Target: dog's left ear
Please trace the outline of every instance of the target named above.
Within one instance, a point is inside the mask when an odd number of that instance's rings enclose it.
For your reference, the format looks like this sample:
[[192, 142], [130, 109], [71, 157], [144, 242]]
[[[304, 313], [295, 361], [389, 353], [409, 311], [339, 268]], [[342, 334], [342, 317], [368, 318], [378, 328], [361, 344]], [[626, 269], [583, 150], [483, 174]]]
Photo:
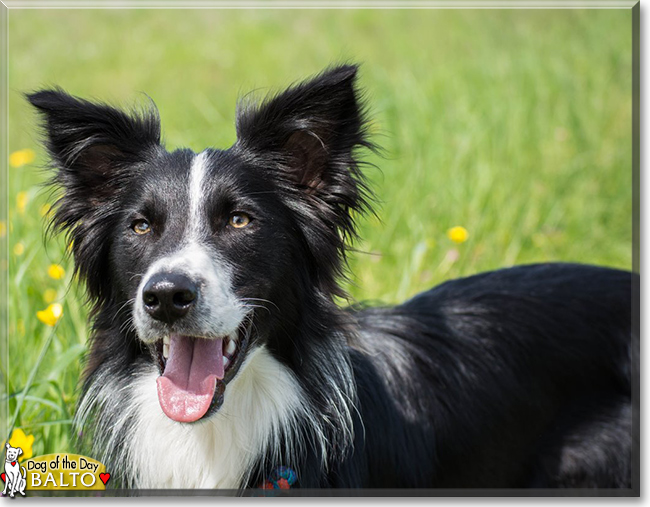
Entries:
[[248, 160], [273, 172], [289, 199], [293, 201], [292, 208], [298, 215], [299, 225], [309, 246], [314, 263], [312, 269], [318, 278], [316, 282], [325, 292], [343, 295], [335, 279], [342, 273], [342, 263], [345, 259], [346, 246], [345, 239], [356, 234], [353, 212], [363, 212], [369, 209], [368, 199], [369, 193], [360, 170], [357, 149], [364, 147], [373, 149], [374, 145], [367, 139], [363, 101], [356, 86], [357, 66], [344, 65], [327, 70], [311, 79], [293, 86], [278, 95], [272, 96], [256, 107], [240, 108], [237, 117], [237, 148], [245, 153]]
[[[237, 129], [239, 143], [282, 170], [285, 176], [307, 194], [322, 194], [336, 190], [327, 187], [346, 184], [354, 186], [357, 166], [353, 151], [360, 146], [372, 146], [366, 139], [361, 99], [355, 85], [357, 66], [345, 65], [330, 69], [305, 82], [298, 84], [252, 108], [243, 108], [238, 112]], [[355, 205], [354, 200], [341, 204]]]
[[[363, 147], [373, 149], [374, 145], [367, 139], [363, 101], [356, 86], [357, 66], [344, 65], [327, 70], [311, 79], [293, 86], [281, 93], [267, 99], [259, 106], [239, 108], [237, 119], [237, 148], [243, 151], [248, 159], [274, 173], [289, 196], [299, 202], [291, 207], [302, 215], [300, 220], [318, 266], [316, 270], [322, 273], [333, 257], [345, 258], [345, 237], [355, 235], [355, 225], [352, 212], [366, 211], [369, 207], [367, 198], [370, 194], [360, 171], [357, 150]], [[328, 290], [335, 291], [332, 272], [321, 275]]]
[[23, 450], [20, 448], [18, 448], [18, 455], [22, 455], [23, 454]]

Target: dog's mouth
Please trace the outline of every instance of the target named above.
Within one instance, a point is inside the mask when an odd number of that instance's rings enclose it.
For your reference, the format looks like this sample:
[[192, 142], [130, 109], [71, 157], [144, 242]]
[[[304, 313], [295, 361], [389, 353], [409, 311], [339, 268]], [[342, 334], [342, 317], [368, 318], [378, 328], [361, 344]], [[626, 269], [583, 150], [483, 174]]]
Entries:
[[237, 374], [246, 356], [252, 327], [252, 319], [248, 319], [235, 333], [228, 336], [212, 338], [172, 334], [154, 344], [154, 351], [161, 375], [157, 380], [157, 391], [160, 405], [163, 411], [170, 419], [180, 422], [195, 422], [216, 411], [222, 406], [226, 386]]

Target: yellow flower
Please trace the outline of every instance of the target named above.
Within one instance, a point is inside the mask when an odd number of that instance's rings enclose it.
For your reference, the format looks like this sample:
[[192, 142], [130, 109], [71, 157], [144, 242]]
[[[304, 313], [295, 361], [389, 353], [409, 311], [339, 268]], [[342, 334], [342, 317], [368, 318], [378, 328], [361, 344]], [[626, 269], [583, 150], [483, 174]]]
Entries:
[[7, 230], [7, 226], [5, 221], [0, 221], [0, 238], [5, 237], [6, 235]]
[[51, 327], [55, 325], [61, 317], [63, 312], [63, 308], [61, 304], [57, 303], [52, 303], [44, 310], [37, 312], [37, 318], [42, 322]]
[[53, 264], [49, 266], [48, 271], [48, 275], [53, 279], [58, 280], [62, 279], [65, 275], [65, 271], [63, 267], [57, 264]]
[[29, 164], [34, 161], [35, 157], [35, 152], [30, 149], [24, 149], [11, 153], [9, 159], [9, 163], [12, 167], [17, 168]]
[[13, 250], [14, 255], [19, 256], [20, 256], [24, 253], [25, 249], [25, 247], [23, 243], [21, 242], [19, 242], [15, 244]]
[[27, 204], [29, 200], [29, 196], [27, 192], [23, 191], [22, 191], [17, 194], [16, 199], [16, 204], [18, 212], [22, 214], [25, 210]]
[[464, 227], [460, 226], [456, 226], [451, 228], [447, 231], [447, 235], [450, 240], [454, 242], [459, 244], [464, 242], [468, 239], [469, 235], [468, 231]]
[[34, 441], [34, 435], [26, 435], [21, 429], [17, 428], [13, 431], [8, 443], [13, 447], [18, 447], [22, 449], [23, 453], [20, 455], [19, 460], [20, 461], [31, 458], [33, 454], [32, 446]]
[[54, 289], [52, 289], [51, 288], [44, 291], [43, 296], [44, 301], [48, 304], [52, 303], [57, 297], [57, 291]]
[[43, 217], [47, 216], [50, 213], [51, 209], [51, 205], [48, 203], [46, 203], [41, 206], [39, 211], [41, 216]]

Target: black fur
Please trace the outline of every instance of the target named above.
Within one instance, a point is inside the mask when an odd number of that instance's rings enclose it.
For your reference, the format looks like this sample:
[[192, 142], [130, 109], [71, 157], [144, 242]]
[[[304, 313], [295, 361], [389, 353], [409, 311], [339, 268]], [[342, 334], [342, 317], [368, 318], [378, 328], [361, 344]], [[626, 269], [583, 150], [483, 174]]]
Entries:
[[[205, 191], [211, 204], [209, 242], [234, 268], [236, 295], [263, 299], [271, 303], [254, 314], [256, 343], [264, 343], [278, 360], [290, 368], [306, 391], [304, 403], [322, 416], [321, 428], [329, 442], [325, 464], [308, 420], [300, 430], [307, 446], [301, 456], [285, 455], [281, 464], [261, 455], [244, 487], [257, 486], [275, 465], [289, 464], [297, 470], [301, 487], [437, 488], [552, 487], [631, 488], [631, 369], [639, 360], [631, 351], [632, 273], [575, 264], [551, 264], [516, 267], [448, 282], [395, 308], [341, 309], [333, 299], [343, 293], [338, 282], [344, 273], [346, 240], [356, 234], [354, 216], [368, 209], [368, 192], [359, 168], [358, 149], [374, 147], [366, 136], [364, 110], [355, 85], [356, 67], [342, 65], [237, 113], [237, 143], [226, 151], [211, 150], [212, 181]], [[107, 106], [76, 99], [57, 89], [30, 94], [29, 101], [43, 114], [47, 146], [57, 171], [54, 183], [63, 190], [53, 224], [71, 234], [77, 271], [87, 286], [93, 310], [93, 339], [85, 375], [85, 393], [106, 373], [126, 385], [139, 364], [153, 360], [130, 325], [130, 301], [148, 264], [174, 248], [187, 225], [185, 197], [176, 190], [185, 183], [191, 151], [166, 152], [160, 143], [160, 127], [156, 111], [131, 116]], [[136, 214], [144, 212], [158, 233], [145, 242], [123, 233]], [[221, 226], [233, 209], [246, 209], [256, 218], [242, 235]], [[114, 414], [108, 409], [96, 415], [98, 424], [110, 425]]]

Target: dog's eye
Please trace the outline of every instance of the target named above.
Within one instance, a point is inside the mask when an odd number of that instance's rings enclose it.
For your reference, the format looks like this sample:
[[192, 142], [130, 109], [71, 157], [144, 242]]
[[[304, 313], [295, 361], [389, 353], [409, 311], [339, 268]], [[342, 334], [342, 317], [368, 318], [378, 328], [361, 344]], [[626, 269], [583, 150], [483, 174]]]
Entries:
[[149, 224], [146, 220], [142, 219], [134, 222], [131, 227], [134, 232], [139, 235], [143, 235], [148, 233], [152, 230]]
[[251, 218], [245, 213], [237, 212], [230, 215], [229, 222], [230, 225], [236, 228], [241, 228], [245, 227], [250, 224]]

